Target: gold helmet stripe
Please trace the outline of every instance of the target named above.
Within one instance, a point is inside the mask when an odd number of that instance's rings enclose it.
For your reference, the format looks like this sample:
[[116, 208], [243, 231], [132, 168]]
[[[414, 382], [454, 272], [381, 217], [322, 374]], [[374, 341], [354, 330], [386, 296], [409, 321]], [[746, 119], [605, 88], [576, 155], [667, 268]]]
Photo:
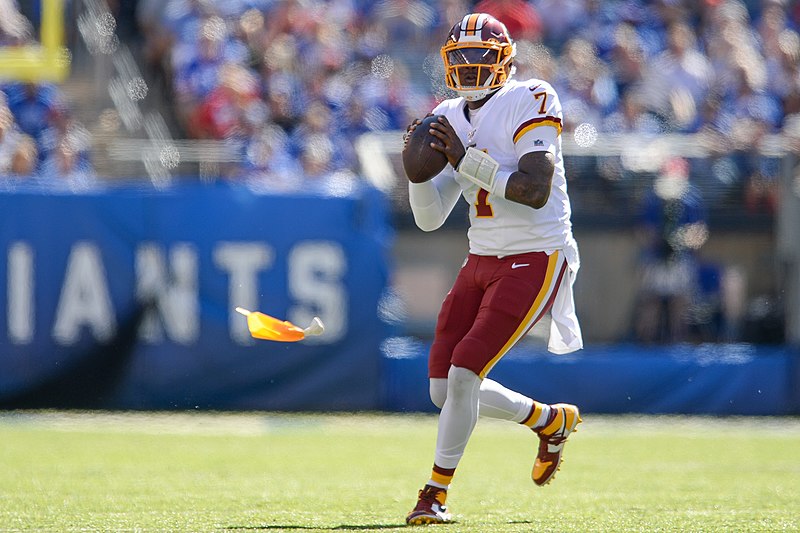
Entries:
[[478, 21], [481, 14], [475, 13], [470, 15], [469, 16], [465, 32], [466, 35], [475, 35]]

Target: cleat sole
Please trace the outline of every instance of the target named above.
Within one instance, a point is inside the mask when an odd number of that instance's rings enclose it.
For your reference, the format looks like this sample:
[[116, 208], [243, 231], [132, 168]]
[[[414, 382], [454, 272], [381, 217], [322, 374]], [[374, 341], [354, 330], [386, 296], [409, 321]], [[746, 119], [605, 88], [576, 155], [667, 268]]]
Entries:
[[419, 516], [411, 519], [407, 520], [407, 524], [412, 526], [417, 525], [442, 524], [450, 521], [448, 520], [443, 520], [437, 517], [425, 516]]

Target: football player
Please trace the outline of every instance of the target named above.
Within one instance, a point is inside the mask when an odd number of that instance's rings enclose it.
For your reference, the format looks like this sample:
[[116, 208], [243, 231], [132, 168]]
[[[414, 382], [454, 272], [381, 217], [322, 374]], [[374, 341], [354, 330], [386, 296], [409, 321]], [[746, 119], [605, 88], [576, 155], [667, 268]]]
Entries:
[[[410, 203], [417, 227], [429, 232], [441, 227], [461, 195], [470, 204], [469, 254], [440, 310], [429, 357], [430, 397], [440, 411], [434, 463], [430, 478], [418, 495], [418, 502], [405, 520], [412, 525], [449, 522], [452, 517], [445, 506], [447, 491], [479, 415], [525, 424], [538, 436], [538, 448], [531, 479], [538, 485], [549, 484], [559, 467], [565, 441], [581, 420], [577, 406], [567, 403], [545, 404], [513, 391], [486, 377], [494, 366], [546, 312], [551, 311], [549, 351], [564, 354], [582, 348], [582, 337], [573, 302], [572, 285], [579, 266], [578, 248], [572, 234], [571, 213], [561, 149], [562, 111], [558, 96], [551, 85], [542, 79], [512, 80], [515, 46], [505, 26], [490, 15], [472, 12], [454, 25], [441, 51], [448, 86], [459, 96], [442, 102], [431, 112], [442, 117], [432, 124], [430, 132], [440, 141], [432, 146], [446, 155], [449, 165], [430, 181], [418, 184], [409, 183]], [[421, 121], [416, 119], [407, 130], [412, 131]]]

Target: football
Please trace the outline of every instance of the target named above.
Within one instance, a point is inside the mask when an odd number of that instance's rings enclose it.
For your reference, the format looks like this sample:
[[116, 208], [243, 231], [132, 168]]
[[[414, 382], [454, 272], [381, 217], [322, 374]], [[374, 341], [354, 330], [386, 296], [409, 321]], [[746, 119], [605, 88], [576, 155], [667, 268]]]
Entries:
[[430, 124], [438, 119], [438, 115], [424, 117], [421, 124], [416, 127], [407, 140], [402, 153], [402, 160], [405, 173], [409, 180], [414, 183], [422, 183], [431, 179], [442, 171], [448, 163], [447, 157], [441, 152], [437, 151], [430, 147], [430, 143], [434, 142], [439, 143], [438, 139], [429, 133]]

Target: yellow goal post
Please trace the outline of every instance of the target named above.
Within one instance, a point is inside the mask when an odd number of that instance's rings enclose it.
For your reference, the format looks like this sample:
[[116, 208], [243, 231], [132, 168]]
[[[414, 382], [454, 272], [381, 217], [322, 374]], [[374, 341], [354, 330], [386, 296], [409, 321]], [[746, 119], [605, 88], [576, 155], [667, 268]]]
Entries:
[[64, 18], [65, 0], [41, 0], [40, 40], [36, 43], [19, 46], [0, 46], [0, 81], [13, 81], [36, 82], [40, 81], [61, 82], [67, 78], [70, 68], [70, 55], [65, 46], [65, 22]]

